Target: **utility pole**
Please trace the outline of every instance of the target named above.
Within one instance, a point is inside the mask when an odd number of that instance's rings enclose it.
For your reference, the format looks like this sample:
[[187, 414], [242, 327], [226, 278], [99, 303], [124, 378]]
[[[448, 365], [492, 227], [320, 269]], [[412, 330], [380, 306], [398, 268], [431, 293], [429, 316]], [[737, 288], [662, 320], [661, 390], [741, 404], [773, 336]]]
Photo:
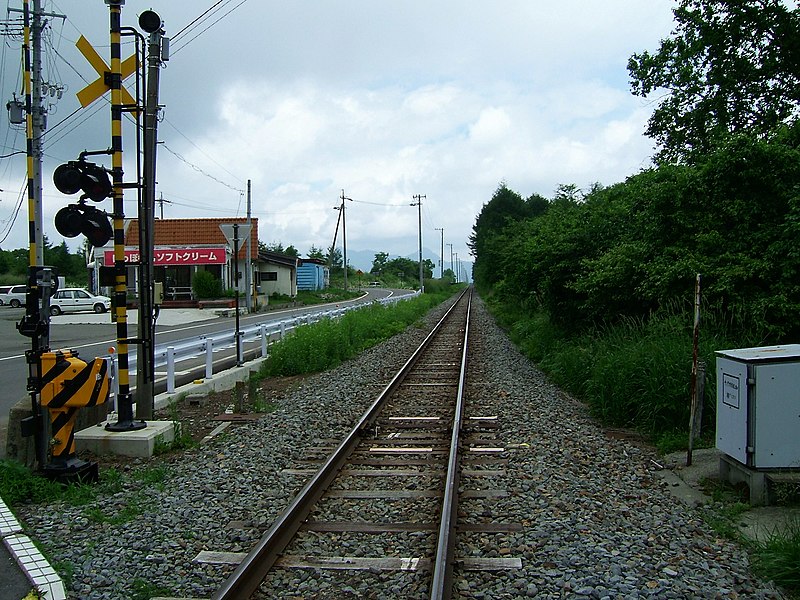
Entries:
[[[32, 105], [31, 110], [33, 130], [32, 143], [33, 168], [28, 185], [33, 185], [32, 196], [34, 200], [33, 208], [34, 216], [35, 256], [31, 256], [36, 265], [44, 265], [43, 251], [42, 214], [42, 145], [45, 122], [41, 91], [41, 45], [42, 27], [41, 0], [33, 0], [34, 9], [32, 16]], [[32, 194], [29, 190], [29, 199]]]
[[419, 285], [420, 293], [424, 293], [424, 288], [422, 254], [422, 238], [421, 215], [422, 198], [426, 199], [426, 195], [421, 195], [417, 194], [412, 197], [417, 201], [411, 204], [411, 206], [418, 206], [418, 218], [419, 240]]
[[[246, 306], [248, 313], [252, 312], [251, 280], [252, 258], [251, 237], [253, 236], [247, 235], [246, 254], [245, 278], [246, 294]], [[248, 232], [251, 225], [251, 180], [247, 179], [247, 214], [246, 223], [248, 226]]]
[[[25, 353], [28, 370], [27, 390], [30, 394], [35, 444], [36, 460], [40, 469], [44, 469], [48, 458], [47, 416], [41, 405], [42, 355], [50, 350], [49, 325], [49, 300], [56, 274], [44, 266], [42, 222], [42, 150], [45, 121], [45, 111], [42, 101], [41, 60], [42, 17], [41, 0], [33, 0], [33, 10], [31, 15], [29, 0], [23, 0], [23, 36], [25, 115], [27, 147], [29, 262], [26, 296], [26, 313], [16, 328], [21, 334], [31, 338], [31, 349]], [[62, 15], [51, 14], [55, 18], [66, 18]]]
[[436, 228], [434, 229], [441, 232], [441, 239], [440, 262], [440, 278], [443, 279], [443, 275], [444, 253], [444, 236], [443, 231], [444, 233], [444, 228]]
[[139, 229], [139, 250], [140, 254], [138, 291], [139, 303], [139, 353], [137, 361], [136, 418], [143, 420], [153, 419], [154, 408], [155, 354], [155, 321], [154, 276], [154, 226], [158, 113], [160, 70], [162, 62], [169, 59], [162, 47], [163, 23], [158, 15], [152, 11], [144, 11], [139, 20], [140, 27], [148, 33], [147, 84], [144, 112], [143, 181], [143, 193], [138, 207]]
[[450, 269], [454, 274], [453, 267], [453, 244], [448, 242], [447, 246], [449, 246], [450, 250]]
[[159, 205], [160, 215], [160, 219], [164, 220], [164, 204], [167, 203], [172, 203], [168, 200], [163, 199], [163, 193], [159, 193], [159, 197], [156, 201]]
[[[348, 272], [347, 257], [346, 234], [346, 213], [345, 200], [352, 201], [352, 199], [344, 195], [344, 191], [342, 188], [341, 203], [340, 207], [334, 207], [338, 210], [340, 210], [340, 215], [342, 224], [343, 238], [343, 256], [344, 278], [344, 291], [348, 291]], [[331, 255], [332, 256], [334, 248], [332, 246]], [[335, 236], [334, 238], [334, 246], [335, 244]]]
[[458, 267], [458, 254], [456, 253], [454, 254], [455, 258], [455, 264], [456, 272], [455, 270], [456, 283], [460, 282], [460, 275]]

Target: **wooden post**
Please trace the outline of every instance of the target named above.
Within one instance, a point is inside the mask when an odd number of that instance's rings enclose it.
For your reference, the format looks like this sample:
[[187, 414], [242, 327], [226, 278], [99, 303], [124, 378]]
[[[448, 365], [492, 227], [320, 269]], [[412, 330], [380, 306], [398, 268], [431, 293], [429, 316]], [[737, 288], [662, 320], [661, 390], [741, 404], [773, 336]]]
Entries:
[[698, 420], [698, 404], [702, 404], [702, 396], [698, 397], [698, 389], [702, 390], [704, 386], [698, 386], [698, 369], [700, 310], [701, 296], [701, 274], [697, 273], [696, 278], [695, 290], [694, 313], [693, 350], [693, 356], [690, 393], [691, 397], [691, 406], [689, 426], [689, 435], [686, 466], [691, 466], [694, 440], [699, 434], [700, 424]]

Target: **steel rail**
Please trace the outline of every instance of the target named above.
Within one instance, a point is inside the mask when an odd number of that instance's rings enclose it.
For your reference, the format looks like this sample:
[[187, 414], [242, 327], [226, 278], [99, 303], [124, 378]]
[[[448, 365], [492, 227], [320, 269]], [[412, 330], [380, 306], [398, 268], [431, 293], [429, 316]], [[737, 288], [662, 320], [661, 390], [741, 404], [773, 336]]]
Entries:
[[470, 287], [470, 292], [467, 302], [467, 312], [462, 347], [462, 352], [456, 403], [452, 426], [450, 447], [438, 539], [437, 552], [433, 567], [433, 573], [430, 594], [431, 600], [450, 600], [452, 593], [452, 579], [456, 536], [455, 531], [458, 509], [458, 492], [460, 469], [459, 455], [460, 451], [460, 439], [464, 410], [464, 392], [466, 375], [472, 292]]
[[211, 600], [240, 600], [250, 597], [258, 588], [262, 581], [304, 522], [316, 503], [342, 468], [350, 455], [360, 442], [365, 432], [371, 431], [387, 399], [399, 385], [437, 334], [466, 293], [471, 288], [466, 288], [380, 394], [347, 436], [296, 496], [213, 596]]

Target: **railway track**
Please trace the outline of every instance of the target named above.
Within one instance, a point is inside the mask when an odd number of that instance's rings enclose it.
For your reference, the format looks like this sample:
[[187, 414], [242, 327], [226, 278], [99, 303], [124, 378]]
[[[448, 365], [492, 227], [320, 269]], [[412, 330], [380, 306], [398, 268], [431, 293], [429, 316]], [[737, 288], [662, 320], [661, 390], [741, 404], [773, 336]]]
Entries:
[[[310, 597], [342, 597], [341, 590], [369, 590], [369, 581], [378, 578], [385, 590], [386, 580], [402, 598], [451, 598], [456, 574], [473, 569], [488, 571], [520, 567], [520, 561], [510, 556], [454, 556], [457, 548], [476, 548], [476, 544], [457, 544], [457, 536], [502, 534], [520, 529], [518, 524], [496, 523], [485, 501], [507, 495], [503, 490], [487, 489], [489, 479], [502, 474], [507, 460], [494, 435], [499, 423], [492, 415], [479, 415], [479, 407], [466, 408], [466, 396], [471, 294], [465, 291], [388, 384], [344, 440], [324, 440], [283, 475], [308, 478], [308, 482], [213, 597], [217, 599], [284, 597], [287, 585], [304, 585]], [[291, 576], [296, 571], [320, 573], [321, 589], [314, 589], [305, 576]], [[482, 499], [479, 514], [469, 514], [469, 500]]]

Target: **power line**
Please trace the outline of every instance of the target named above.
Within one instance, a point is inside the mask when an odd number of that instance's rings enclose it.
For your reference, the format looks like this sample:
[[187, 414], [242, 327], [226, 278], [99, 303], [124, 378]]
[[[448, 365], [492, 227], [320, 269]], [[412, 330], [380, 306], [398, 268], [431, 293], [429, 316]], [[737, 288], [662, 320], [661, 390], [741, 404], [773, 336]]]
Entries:
[[353, 202], [370, 205], [376, 206], [391, 207], [406, 207], [407, 203], [396, 204], [390, 203], [382, 203], [369, 201], [359, 200], [354, 199]]
[[22, 189], [20, 192], [16, 208], [15, 207], [14, 213], [8, 223], [7, 229], [5, 233], [0, 241], [0, 244], [4, 243], [8, 238], [12, 231], [17, 218], [26, 195], [28, 179], [26, 175]]
[[230, 0], [220, 0], [214, 4], [201, 14], [190, 22], [175, 34], [174, 34], [172, 39], [175, 40], [186, 31], [193, 27], [198, 23], [208, 14], [218, 6]]
[[[178, 47], [173, 49], [172, 52], [173, 56], [197, 38], [245, 3], [248, 0], [241, 0], [239, 3], [210, 24], [204, 29], [199, 32], [193, 37]], [[179, 35], [191, 27], [187, 26], [176, 34], [173, 38], [173, 41]], [[200, 16], [189, 25], [195, 24], [196, 22], [198, 26], [200, 22]], [[212, 9], [221, 3], [222, 2], [218, 2], [210, 8]], [[216, 12], [222, 8], [221, 6], [213, 11]], [[228, 3], [232, 0], [227, 0], [223, 5]], [[212, 10], [208, 9], [204, 15]]]
[[226, 168], [194, 142], [182, 132], [172, 123], [164, 117], [163, 122], [171, 127], [192, 146], [226, 173], [238, 182], [244, 183], [244, 181]]
[[232, 190], [242, 193], [245, 191], [235, 187], [227, 183], [208, 173], [198, 166], [190, 162], [181, 155], [162, 143], [161, 146], [195, 171], [208, 178]]

